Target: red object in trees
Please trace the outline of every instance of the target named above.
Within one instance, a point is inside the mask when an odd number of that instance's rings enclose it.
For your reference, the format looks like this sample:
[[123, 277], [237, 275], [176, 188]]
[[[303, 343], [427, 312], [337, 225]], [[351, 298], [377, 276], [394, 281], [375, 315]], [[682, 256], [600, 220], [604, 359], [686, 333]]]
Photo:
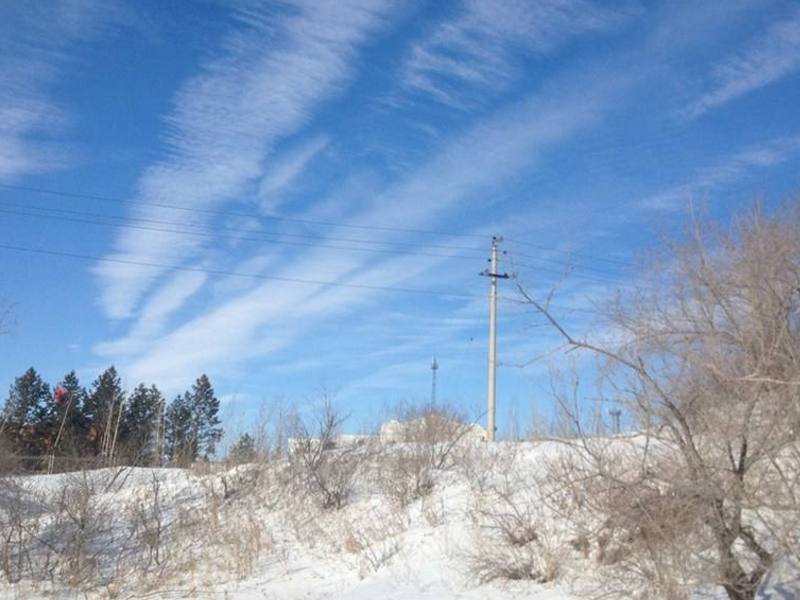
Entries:
[[59, 384], [56, 388], [55, 392], [55, 396], [54, 400], [56, 404], [61, 404], [66, 394], [66, 392], [63, 387], [62, 388]]

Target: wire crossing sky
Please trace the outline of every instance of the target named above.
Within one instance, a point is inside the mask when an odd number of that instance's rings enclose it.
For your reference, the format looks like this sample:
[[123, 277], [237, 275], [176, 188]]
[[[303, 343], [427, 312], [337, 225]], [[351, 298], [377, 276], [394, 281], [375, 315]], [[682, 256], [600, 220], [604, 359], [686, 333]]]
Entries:
[[507, 416], [546, 406], [547, 361], [533, 361], [559, 342], [517, 293], [517, 284], [538, 299], [557, 289], [553, 302], [573, 330], [604, 334], [598, 319], [606, 303], [647, 278], [642, 260], [661, 234], [676, 234], [692, 210], [723, 220], [760, 197], [769, 206], [797, 193], [800, 179], [800, 6], [790, 0], [621, 0], [455, 0], [451, 2], [382, 0], [203, 0], [196, 2], [69, 0], [55, 3], [11, 0], [0, 7], [0, 297], [16, 306], [14, 335], [0, 337], [0, 379], [7, 384], [32, 364], [54, 383], [74, 367], [86, 385], [113, 362], [127, 387], [154, 383], [173, 396], [207, 372], [232, 413], [252, 416], [260, 402], [281, 396], [298, 403], [312, 402], [325, 387], [352, 413], [351, 428], [377, 415], [385, 404], [430, 397], [432, 356], [438, 361], [437, 397], [479, 415], [485, 398], [489, 283], [477, 274], [486, 269], [493, 236], [503, 236], [499, 269], [516, 277], [500, 283], [498, 413], [501, 432]]

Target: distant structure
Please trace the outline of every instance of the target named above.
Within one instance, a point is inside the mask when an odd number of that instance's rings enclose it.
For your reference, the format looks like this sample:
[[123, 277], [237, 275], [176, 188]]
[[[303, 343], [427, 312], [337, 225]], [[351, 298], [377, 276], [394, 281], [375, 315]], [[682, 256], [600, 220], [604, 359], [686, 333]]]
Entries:
[[439, 365], [435, 356], [434, 356], [431, 364], [432, 376], [432, 382], [431, 403], [434, 404], [436, 403], [437, 377], [437, 372], [439, 368]]
[[612, 418], [613, 427], [613, 431], [615, 435], [619, 435], [621, 432], [621, 416], [622, 412], [620, 408], [612, 408], [609, 412]]
[[381, 427], [379, 433], [379, 439], [381, 443], [402, 443], [406, 442], [427, 443], [437, 443], [457, 440], [465, 442], [483, 442], [487, 440], [486, 430], [480, 424], [466, 424], [441, 417], [428, 418], [424, 417], [405, 422], [394, 420], [387, 421]]

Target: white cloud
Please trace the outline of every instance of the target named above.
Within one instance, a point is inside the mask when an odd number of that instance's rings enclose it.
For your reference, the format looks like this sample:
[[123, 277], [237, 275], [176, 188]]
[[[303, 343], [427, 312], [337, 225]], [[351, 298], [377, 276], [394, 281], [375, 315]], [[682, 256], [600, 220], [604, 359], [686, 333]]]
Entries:
[[691, 180], [649, 196], [640, 201], [640, 206], [646, 209], [660, 211], [673, 211], [686, 206], [688, 202], [700, 196], [705, 196], [725, 185], [739, 181], [747, 177], [753, 170], [773, 166], [786, 161], [800, 151], [800, 137], [788, 137], [769, 141], [736, 153], [720, 164], [699, 170]]
[[230, 404], [240, 402], [249, 402], [247, 403], [255, 402], [257, 399], [255, 395], [250, 393], [242, 392], [233, 392], [233, 393], [221, 395], [219, 398], [220, 404]]
[[63, 77], [62, 70], [70, 64], [79, 45], [105, 33], [118, 22], [118, 9], [114, 2], [99, 0], [66, 0], [51, 5], [33, 2], [5, 3], [0, 21], [0, 181], [9, 181], [25, 175], [40, 173], [65, 167], [71, 161], [52, 136], [63, 130], [69, 119], [64, 108], [50, 93], [50, 87]]
[[[528, 53], [541, 55], [549, 53], [580, 35], [613, 29], [623, 22], [626, 14], [626, 9], [613, 9], [585, 0], [546, 0], [535, 2], [524, 0], [505, 0], [490, 2], [482, 0], [465, 0], [463, 12], [454, 19], [443, 23], [425, 39], [413, 46], [401, 72], [405, 89], [422, 93], [442, 103], [459, 108], [467, 106], [476, 99], [476, 90], [497, 90], [505, 87], [518, 76], [521, 67], [515, 59], [515, 52], [521, 49]], [[464, 85], [471, 91], [468, 95], [463, 92]]]
[[170, 280], [157, 290], [144, 306], [136, 323], [126, 337], [110, 342], [98, 344], [94, 349], [95, 353], [101, 356], [122, 356], [140, 352], [150, 344], [153, 339], [162, 334], [169, 316], [181, 307], [186, 300], [198, 292], [207, 279], [207, 275], [203, 273], [194, 271], [189, 272], [183, 271], [172, 276]]
[[767, 86], [796, 71], [800, 66], [800, 11], [796, 11], [790, 18], [772, 25], [759, 38], [754, 40], [741, 52], [715, 68], [713, 77], [714, 82], [710, 90], [687, 106], [682, 113], [686, 118], [694, 118], [744, 95]]
[[261, 202], [261, 209], [268, 214], [272, 212], [280, 205], [280, 195], [283, 191], [294, 183], [312, 160], [330, 144], [327, 136], [319, 136], [309, 141], [278, 159], [268, 170], [259, 187], [258, 196]]
[[[375, 196], [352, 222], [365, 225], [387, 225], [411, 228], [431, 225], [476, 205], [483, 206], [481, 198], [491, 194], [492, 189], [537, 161], [544, 150], [568, 140], [579, 131], [594, 124], [628, 87], [628, 76], [597, 72], [592, 79], [584, 71], [544, 93], [530, 97], [447, 144], [427, 163], [381, 194]], [[195, 318], [150, 344], [145, 352], [122, 366], [137, 380], [157, 381], [166, 389], [185, 387], [187, 380], [203, 371], [225, 372], [248, 359], [273, 353], [285, 347], [314, 324], [360, 310], [386, 295], [379, 291], [306, 284], [264, 283]], [[384, 286], [441, 288], [460, 271], [442, 269], [448, 258], [407, 256], [385, 259], [348, 252], [317, 249], [295, 255], [295, 259], [269, 274], [300, 279]], [[390, 233], [365, 231], [358, 234], [365, 239], [395, 239]], [[587, 84], [594, 88], [591, 101], [584, 95]], [[334, 237], [345, 232], [334, 228], [327, 234]]]
[[[140, 199], [210, 209], [247, 192], [250, 185], [262, 175], [263, 162], [273, 145], [305, 124], [318, 104], [336, 93], [352, 72], [351, 63], [357, 47], [380, 25], [393, 4], [390, 0], [348, 0], [326, 3], [298, 0], [291, 9], [276, 17], [274, 8], [255, 3], [236, 13], [241, 24], [226, 38], [222, 54], [204, 67], [203, 72], [186, 83], [176, 96], [174, 109], [167, 119], [168, 128], [165, 134], [169, 158], [150, 167], [140, 179]], [[94, 267], [103, 285], [101, 301], [106, 314], [114, 318], [129, 317], [160, 271], [102, 263]], [[160, 263], [180, 263], [199, 251], [203, 243], [172, 234], [153, 235], [129, 230], [120, 232], [112, 258]], [[141, 209], [137, 215], [156, 219], [165, 211]]]

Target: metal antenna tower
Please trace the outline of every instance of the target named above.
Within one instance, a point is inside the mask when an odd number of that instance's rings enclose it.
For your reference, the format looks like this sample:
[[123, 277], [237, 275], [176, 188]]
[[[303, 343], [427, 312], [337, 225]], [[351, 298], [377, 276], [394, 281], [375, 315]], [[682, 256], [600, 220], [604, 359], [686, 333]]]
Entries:
[[622, 410], [619, 408], [614, 408], [609, 410], [609, 414], [611, 415], [613, 422], [613, 430], [615, 435], [619, 435], [621, 432], [621, 418]]
[[439, 365], [435, 356], [434, 356], [431, 364], [432, 376], [432, 382], [431, 403], [435, 404], [436, 400], [437, 378], [437, 372], [439, 368]]

